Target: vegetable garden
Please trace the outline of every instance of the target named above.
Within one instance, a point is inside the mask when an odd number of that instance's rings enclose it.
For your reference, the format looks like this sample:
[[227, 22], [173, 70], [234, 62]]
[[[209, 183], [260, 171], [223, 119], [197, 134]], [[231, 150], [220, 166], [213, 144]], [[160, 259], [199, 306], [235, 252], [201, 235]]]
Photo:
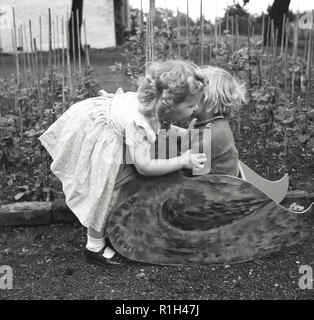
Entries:
[[[202, 10], [199, 20], [191, 27], [188, 9], [186, 13], [162, 11], [163, 27], [155, 26], [155, 15], [157, 11], [152, 0], [150, 10], [146, 15], [141, 11], [140, 23], [135, 28], [136, 32], [119, 50], [122, 54], [122, 60], [110, 65], [111, 73], [124, 73], [130, 80], [131, 88], [136, 90], [136, 79], [145, 72], [145, 62], [158, 59], [190, 59], [200, 65], [209, 64], [220, 66], [246, 82], [248, 90], [248, 103], [239, 110], [235, 110], [231, 123], [241, 159], [263, 176], [274, 180], [288, 171], [294, 188], [299, 178], [313, 173], [314, 147], [314, 79], [311, 78], [313, 61], [313, 31], [298, 17], [293, 21], [283, 18], [283, 36], [278, 40], [278, 32], [269, 16], [262, 14], [262, 34], [255, 33], [256, 18], [248, 15], [243, 18], [233, 14], [232, 7], [228, 9], [224, 20], [216, 20], [214, 24], [204, 22]], [[36, 200], [49, 201], [62, 195], [61, 188], [56, 178], [52, 176], [49, 168], [50, 158], [37, 139], [45, 129], [72, 104], [80, 100], [97, 95], [97, 90], [102, 89], [94, 75], [93, 62], [90, 57], [85, 20], [83, 25], [84, 52], [76, 52], [70, 57], [69, 46], [68, 17], [57, 17], [54, 21], [49, 8], [49, 53], [44, 53], [41, 49], [41, 39], [32, 38], [32, 22], [30, 19], [28, 28], [14, 25], [12, 32], [12, 41], [15, 54], [15, 67], [10, 73], [3, 71], [0, 81], [0, 129], [1, 135], [0, 168], [1, 202]], [[239, 33], [240, 25], [247, 24], [247, 35]], [[2, 54], [2, 69], [6, 71], [5, 62], [10, 58]]]

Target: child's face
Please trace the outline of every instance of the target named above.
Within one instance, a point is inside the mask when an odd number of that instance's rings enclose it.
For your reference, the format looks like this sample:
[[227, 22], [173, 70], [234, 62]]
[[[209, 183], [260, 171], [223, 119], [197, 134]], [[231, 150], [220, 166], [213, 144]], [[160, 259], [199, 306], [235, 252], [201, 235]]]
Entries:
[[201, 99], [202, 95], [203, 94], [197, 94], [195, 95], [190, 95], [183, 101], [175, 106], [172, 111], [168, 114], [167, 118], [170, 120], [176, 121], [180, 121], [188, 119], [193, 113], [197, 108], [197, 106]]

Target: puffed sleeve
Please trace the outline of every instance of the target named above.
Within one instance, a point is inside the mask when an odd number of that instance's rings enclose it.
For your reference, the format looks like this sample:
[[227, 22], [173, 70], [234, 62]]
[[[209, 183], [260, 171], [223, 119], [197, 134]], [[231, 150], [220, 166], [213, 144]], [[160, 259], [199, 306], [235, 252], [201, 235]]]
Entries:
[[143, 120], [137, 119], [133, 120], [128, 123], [125, 129], [125, 143], [130, 147], [132, 147], [136, 149], [137, 147], [144, 144], [148, 147], [155, 143], [156, 139], [156, 135], [149, 123]]

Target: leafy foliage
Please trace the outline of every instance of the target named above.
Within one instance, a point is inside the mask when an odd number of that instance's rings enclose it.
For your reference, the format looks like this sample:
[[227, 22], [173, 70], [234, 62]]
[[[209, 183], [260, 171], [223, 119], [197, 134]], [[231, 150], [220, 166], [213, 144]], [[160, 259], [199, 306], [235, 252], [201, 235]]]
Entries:
[[[306, 61], [299, 56], [295, 59], [291, 56], [280, 55], [277, 48], [276, 56], [272, 47], [267, 51], [263, 45], [263, 41], [258, 39], [250, 39], [250, 51], [248, 47], [247, 39], [241, 39], [238, 47], [230, 35], [226, 34], [216, 45], [212, 38], [205, 38], [204, 51], [208, 52], [211, 48], [211, 56], [204, 56], [207, 60], [211, 59], [211, 64], [222, 67], [247, 84], [249, 103], [240, 109], [240, 118], [232, 118], [231, 123], [241, 158], [262, 174], [265, 167], [269, 168], [267, 174], [275, 178], [281, 176], [283, 170], [292, 173], [300, 172], [307, 168], [311, 168], [314, 152], [314, 132], [313, 115], [314, 97], [306, 104], [305, 93], [306, 81], [305, 83]], [[123, 66], [118, 66], [128, 74], [134, 81], [145, 72], [145, 39], [138, 33], [136, 37], [130, 39], [130, 45], [125, 52], [126, 60], [131, 62]], [[178, 49], [175, 45], [170, 49], [169, 43], [171, 38], [162, 28], [155, 35], [155, 43], [156, 55], [161, 61], [170, 58], [181, 58], [176, 55]], [[198, 41], [191, 41], [190, 47], [191, 59], [198, 63]], [[190, 120], [176, 124], [186, 128]], [[249, 133], [252, 139], [245, 139]], [[294, 86], [294, 91], [292, 94], [292, 81]], [[176, 37], [175, 33], [171, 36]]]
[[[313, 170], [314, 156], [314, 95], [306, 100], [306, 62], [301, 56], [294, 59], [289, 54], [285, 60], [285, 55], [275, 54], [272, 47], [268, 52], [262, 45], [262, 40], [251, 39], [249, 51], [247, 39], [240, 38], [239, 47], [227, 32], [216, 44], [211, 36], [204, 39], [204, 60], [225, 69], [247, 84], [249, 102], [239, 110], [238, 116], [230, 120], [241, 159], [259, 173], [271, 179], [281, 177], [284, 171], [288, 171], [292, 177], [305, 170]], [[99, 88], [92, 78], [91, 69], [81, 77], [77, 74], [72, 80], [72, 89], [66, 83], [63, 102], [62, 79], [55, 71], [50, 76], [45, 75], [41, 83], [41, 92], [39, 96], [36, 84], [26, 76], [19, 86], [12, 80], [0, 79], [0, 197], [8, 201], [49, 200], [62, 195], [61, 186], [57, 178], [52, 175], [49, 168], [51, 160], [38, 140], [42, 132], [72, 104], [80, 100], [97, 95]], [[138, 77], [145, 73], [146, 47], [144, 33], [138, 30], [124, 47], [125, 64], [117, 63], [111, 67], [111, 71], [122, 70], [131, 79], [135, 91]], [[163, 60], [171, 58], [180, 59], [176, 42], [176, 29], [163, 27], [156, 29], [154, 46], [157, 59]], [[190, 42], [189, 50], [192, 61], [199, 63], [199, 40], [195, 36]], [[187, 54], [186, 43], [181, 43], [181, 53], [184, 58]], [[186, 128], [189, 120], [176, 124]], [[295, 89], [292, 93], [292, 83]]]
[[27, 81], [23, 82], [18, 86], [13, 80], [5, 81], [1, 79], [1, 86], [4, 90], [0, 92], [1, 115], [0, 120], [0, 180], [1, 198], [9, 200], [10, 195], [13, 195], [14, 200], [49, 200], [54, 197], [58, 196], [61, 190], [60, 184], [57, 178], [52, 175], [49, 169], [51, 160], [38, 139], [39, 136], [72, 104], [83, 99], [97, 95], [98, 88], [91, 77], [91, 69], [81, 78], [77, 73], [73, 80], [73, 85], [70, 95], [69, 87], [65, 87], [65, 95], [67, 99], [63, 104], [62, 97], [62, 80], [55, 72], [53, 78], [46, 76], [43, 79], [41, 85], [41, 100], [38, 101], [37, 87]]

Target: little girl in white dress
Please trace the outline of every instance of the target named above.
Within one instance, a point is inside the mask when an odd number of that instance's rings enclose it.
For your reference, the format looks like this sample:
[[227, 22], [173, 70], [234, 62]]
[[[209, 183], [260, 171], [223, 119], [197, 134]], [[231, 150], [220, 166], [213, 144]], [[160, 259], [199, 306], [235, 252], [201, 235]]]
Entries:
[[40, 140], [53, 159], [51, 170], [61, 181], [67, 205], [88, 230], [85, 254], [89, 261], [104, 266], [109, 266], [122, 264], [126, 261], [112, 247], [106, 246], [104, 232], [108, 216], [115, 204], [118, 192], [114, 190], [115, 182], [125, 153], [124, 142], [128, 147], [135, 167], [142, 175], [161, 175], [184, 168], [195, 169], [201, 169], [206, 159], [204, 154], [193, 154], [190, 150], [178, 157], [169, 159], [150, 159], [150, 149], [156, 139], [156, 134], [160, 128], [160, 120], [183, 119], [189, 118], [200, 99], [202, 90], [204, 84], [196, 65], [189, 62], [175, 61], [167, 61], [162, 63], [153, 63], [148, 67], [146, 76], [141, 79], [138, 92], [124, 92], [119, 88], [115, 94], [109, 94], [102, 90], [101, 96], [87, 99], [74, 104], [40, 136]]

